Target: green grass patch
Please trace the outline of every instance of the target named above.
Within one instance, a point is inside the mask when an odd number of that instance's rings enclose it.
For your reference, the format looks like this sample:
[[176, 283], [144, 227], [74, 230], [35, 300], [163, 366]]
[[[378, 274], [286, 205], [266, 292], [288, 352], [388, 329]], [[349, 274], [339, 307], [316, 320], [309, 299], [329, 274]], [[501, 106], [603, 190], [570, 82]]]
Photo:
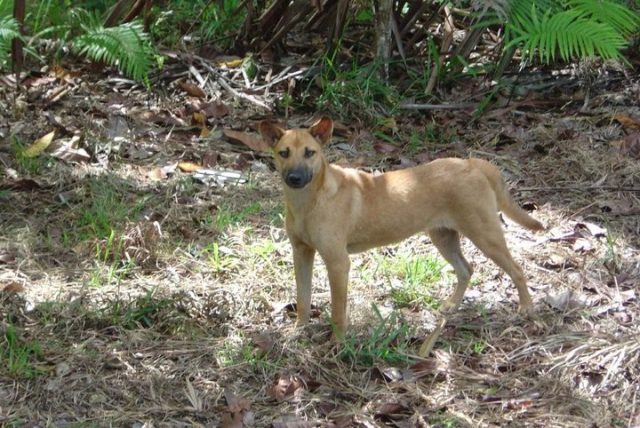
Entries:
[[[399, 254], [392, 258], [386, 257], [381, 259], [379, 263], [379, 269], [381, 269], [388, 282], [392, 284], [391, 297], [395, 304], [399, 306], [425, 305], [434, 309], [439, 308], [440, 302], [432, 296], [432, 285], [438, 282], [443, 278], [446, 265], [444, 261], [436, 257], [416, 256], [409, 254]], [[400, 279], [401, 283], [397, 285], [397, 281], [391, 281], [396, 278]]]
[[26, 340], [20, 336], [18, 331], [13, 325], [9, 324], [3, 333], [0, 343], [0, 372], [4, 371], [9, 377], [15, 378], [30, 379], [35, 377], [43, 372], [35, 365], [35, 361], [43, 356], [40, 344], [36, 341], [30, 341]]
[[409, 362], [409, 344], [411, 337], [411, 327], [394, 312], [386, 316], [382, 315], [374, 303], [372, 308], [377, 320], [376, 324], [363, 336], [348, 331], [338, 355], [342, 360], [351, 362], [360, 366], [371, 367], [378, 363], [399, 364], [405, 364]]

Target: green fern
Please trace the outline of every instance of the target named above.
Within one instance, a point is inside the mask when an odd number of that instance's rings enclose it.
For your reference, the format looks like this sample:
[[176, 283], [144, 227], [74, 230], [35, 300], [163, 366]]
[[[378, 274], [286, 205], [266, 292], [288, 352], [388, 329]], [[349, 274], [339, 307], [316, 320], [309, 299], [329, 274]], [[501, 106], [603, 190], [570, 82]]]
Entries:
[[0, 19], [0, 68], [3, 68], [8, 61], [11, 42], [14, 38], [21, 38], [18, 27], [18, 22], [11, 16], [5, 16]]
[[94, 24], [90, 26], [82, 25], [85, 33], [75, 38], [72, 42], [74, 48], [79, 55], [85, 56], [94, 61], [101, 62], [118, 67], [120, 71], [136, 80], [145, 80], [152, 66], [154, 53], [148, 35], [144, 31], [142, 24], [135, 22], [131, 22], [108, 28]]
[[537, 14], [537, 10], [533, 7], [531, 15], [514, 21], [513, 30], [518, 36], [508, 44], [507, 48], [513, 45], [521, 45], [524, 52], [528, 54], [531, 60], [538, 51], [540, 61], [547, 63], [556, 59], [557, 51], [565, 62], [573, 57], [584, 57], [597, 55], [603, 58], [619, 58], [621, 50], [627, 45], [623, 36], [611, 27], [597, 21], [586, 19], [578, 12], [574, 10], [565, 11], [554, 14], [547, 12], [541, 18]]
[[538, 53], [540, 61], [547, 63], [556, 60], [558, 53], [565, 62], [575, 57], [599, 56], [605, 59], [622, 59], [621, 51], [628, 45], [627, 38], [640, 26], [640, 17], [623, 4], [614, 0], [572, 0], [564, 1], [543, 0], [539, 2], [517, 0], [512, 2], [506, 27], [508, 38], [506, 48], [521, 47], [524, 53], [531, 59]]

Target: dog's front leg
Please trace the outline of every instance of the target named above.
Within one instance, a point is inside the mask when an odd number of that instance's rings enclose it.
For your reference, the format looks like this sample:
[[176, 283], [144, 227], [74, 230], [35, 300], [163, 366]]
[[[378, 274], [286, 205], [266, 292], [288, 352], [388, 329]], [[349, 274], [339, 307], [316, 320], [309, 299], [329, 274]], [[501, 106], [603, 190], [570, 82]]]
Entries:
[[331, 295], [331, 299], [332, 321], [335, 326], [335, 336], [342, 339], [348, 325], [347, 308], [347, 299], [348, 281], [350, 265], [350, 260], [346, 250], [337, 252], [334, 249], [330, 254], [322, 255], [327, 268], [330, 285]]
[[292, 240], [297, 298], [296, 304], [297, 318], [297, 326], [306, 324], [310, 320], [310, 315], [312, 288], [312, 283], [313, 263], [316, 250], [303, 243]]

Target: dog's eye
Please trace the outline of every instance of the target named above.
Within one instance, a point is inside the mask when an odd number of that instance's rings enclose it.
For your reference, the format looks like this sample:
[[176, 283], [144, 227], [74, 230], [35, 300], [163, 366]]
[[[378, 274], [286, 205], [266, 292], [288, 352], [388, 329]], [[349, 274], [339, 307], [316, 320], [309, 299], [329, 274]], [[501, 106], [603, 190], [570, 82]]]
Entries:
[[285, 149], [287, 150], [282, 150], [278, 152], [279, 156], [281, 156], [283, 158], [287, 158], [289, 155], [289, 149]]
[[316, 151], [305, 148], [304, 158], [311, 158], [316, 152]]

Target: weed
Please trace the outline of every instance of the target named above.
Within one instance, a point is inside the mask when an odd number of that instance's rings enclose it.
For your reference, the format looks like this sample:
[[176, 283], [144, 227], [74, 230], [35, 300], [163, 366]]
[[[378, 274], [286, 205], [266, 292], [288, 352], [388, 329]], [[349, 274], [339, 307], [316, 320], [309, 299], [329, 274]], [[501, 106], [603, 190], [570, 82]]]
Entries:
[[[316, 102], [316, 108], [320, 110], [327, 110], [341, 117], [357, 116], [373, 122], [381, 115], [390, 116], [396, 111], [400, 97], [396, 90], [379, 76], [379, 64], [373, 63], [362, 65], [353, 63], [350, 69], [345, 69], [335, 64], [331, 58], [325, 57], [323, 61], [323, 71], [320, 77], [322, 91]], [[304, 99], [311, 94], [303, 94]]]
[[407, 363], [408, 359], [407, 355], [410, 336], [410, 328], [408, 324], [399, 318], [395, 312], [391, 312], [388, 316], [384, 317], [374, 303], [372, 307], [377, 319], [377, 324], [367, 334], [365, 338], [360, 337], [356, 337], [354, 333], [348, 332], [342, 345], [339, 355], [341, 359], [352, 362], [358, 365], [370, 367], [376, 363], [382, 361], [390, 364]]
[[418, 304], [423, 304], [435, 309], [439, 306], [439, 302], [430, 295], [430, 286], [441, 279], [443, 275], [443, 271], [446, 265], [443, 261], [435, 257], [415, 257], [404, 255], [398, 255], [392, 259], [386, 258], [381, 261], [383, 272], [390, 283], [393, 276], [399, 278], [403, 282], [399, 285], [392, 288], [391, 297], [397, 306], [408, 306]]
[[202, 249], [202, 254], [207, 257], [207, 260], [215, 274], [221, 274], [226, 272], [236, 266], [237, 262], [236, 258], [232, 255], [231, 251], [224, 247], [221, 247], [217, 242], [213, 242]]
[[239, 210], [235, 210], [228, 206], [224, 205], [218, 207], [214, 221], [214, 225], [218, 231], [223, 232], [230, 226], [245, 221], [248, 216], [259, 213], [261, 212], [262, 208], [260, 202], [254, 202]]
[[0, 349], [0, 367], [4, 366], [9, 375], [16, 378], [33, 378], [42, 372], [35, 366], [31, 363], [33, 359], [42, 357], [42, 351], [38, 342], [27, 342], [20, 338], [16, 329], [13, 325], [8, 325], [3, 336]]

